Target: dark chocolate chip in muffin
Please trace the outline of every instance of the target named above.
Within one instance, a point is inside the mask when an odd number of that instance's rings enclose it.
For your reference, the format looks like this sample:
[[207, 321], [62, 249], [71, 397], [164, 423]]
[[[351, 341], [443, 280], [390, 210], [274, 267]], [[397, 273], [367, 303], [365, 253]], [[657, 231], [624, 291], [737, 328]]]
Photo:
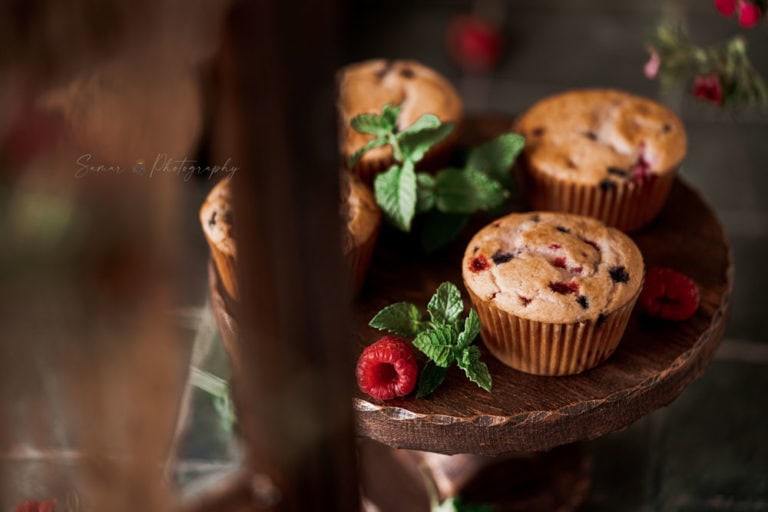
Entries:
[[494, 263], [498, 265], [508, 262], [514, 258], [514, 254], [510, 252], [505, 252], [498, 250], [491, 257]]
[[596, 141], [597, 139], [597, 135], [595, 132], [591, 131], [587, 131], [584, 135], [589, 139], [593, 141]]
[[599, 184], [600, 189], [604, 191], [608, 191], [612, 190], [616, 188], [616, 183], [609, 179], [603, 179]]
[[565, 233], [567, 234], [571, 232], [570, 229], [567, 228], [562, 226], [556, 226], [556, 230], [560, 232]]
[[411, 69], [406, 67], [406, 68], [401, 69], [400, 74], [403, 78], [409, 79], [414, 77], [415, 75], [414, 71]]
[[618, 267], [613, 267], [609, 269], [609, 274], [611, 278], [614, 282], [621, 283], [625, 283], [629, 281], [629, 275], [626, 270], [624, 266], [616, 266]]
[[216, 219], [217, 211], [214, 210], [209, 220], [208, 219], [208, 224], [209, 228], [213, 228], [216, 224]]
[[537, 127], [532, 130], [532, 135], [538, 137], [542, 136], [543, 135], [545, 131], [543, 127]]
[[625, 177], [628, 175], [628, 171], [625, 170], [620, 168], [616, 167], [609, 166], [607, 169], [608, 174], [617, 175], [615, 176]]
[[540, 222], [540, 217], [537, 213], [530, 218], [531, 221], [536, 223]]
[[479, 248], [479, 246], [475, 246], [473, 249], [473, 254], [476, 254], [478, 252]]
[[597, 327], [601, 326], [604, 322], [606, 317], [605, 316], [603, 313], [600, 313], [597, 318], [596, 323], [596, 327]]
[[523, 306], [528, 306], [532, 301], [532, 299], [530, 298], [525, 297], [521, 295], [518, 295], [518, 296]]
[[588, 309], [589, 307], [589, 302], [586, 296], [582, 295], [579, 295], [576, 300], [579, 305], [584, 309]]
[[671, 124], [667, 123], [665, 123], [662, 128], [663, 133], [667, 133], [671, 131], [672, 129], [672, 128]]

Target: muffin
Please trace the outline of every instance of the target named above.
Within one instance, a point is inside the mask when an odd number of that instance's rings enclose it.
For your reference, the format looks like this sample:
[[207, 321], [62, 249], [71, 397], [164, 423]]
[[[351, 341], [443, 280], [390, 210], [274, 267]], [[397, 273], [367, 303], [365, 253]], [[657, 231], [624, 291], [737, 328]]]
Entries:
[[[437, 72], [415, 61], [377, 59], [349, 65], [340, 71], [338, 81], [339, 88], [337, 104], [340, 124], [340, 151], [345, 162], [349, 162], [349, 157], [375, 137], [369, 134], [360, 133], [350, 127], [351, 118], [364, 113], [381, 113], [383, 106], [387, 104], [402, 106], [398, 121], [399, 128], [405, 129], [425, 114], [435, 114], [442, 122], [455, 122], [456, 126], [451, 134], [427, 153], [424, 159], [434, 162], [442, 160], [448, 154], [458, 138], [463, 109], [460, 97], [451, 84]], [[391, 149], [388, 145], [369, 150], [356, 165], [354, 171], [365, 181], [370, 182], [377, 173], [387, 169], [393, 162]]]
[[220, 181], [210, 192], [200, 210], [199, 216], [203, 231], [210, 248], [212, 256], [222, 283], [227, 293], [234, 298], [238, 297], [238, 283], [236, 269], [236, 247], [233, 236], [233, 207], [230, 186], [230, 178]]
[[566, 375], [579, 373], [599, 364], [612, 354], [620, 341], [641, 288], [644, 272], [642, 255], [631, 239], [621, 232], [591, 218], [568, 214], [533, 212], [508, 215], [483, 228], [471, 240], [465, 252], [462, 265], [463, 280], [482, 323], [482, 337], [489, 351], [505, 364], [520, 371], [540, 375]]
[[[353, 289], [356, 294], [362, 287], [372, 256], [381, 222], [381, 214], [371, 190], [364, 184], [354, 177], [347, 178], [345, 172], [342, 181], [344, 203], [343, 208], [345, 216], [344, 245], [344, 253], [349, 265]], [[221, 281], [227, 293], [234, 299], [238, 298], [236, 245], [233, 238], [233, 207], [229, 178], [218, 183], [210, 192], [200, 211], [200, 221], [211, 251]]]
[[371, 262], [382, 219], [381, 213], [371, 189], [357, 178], [346, 173], [346, 177], [342, 182], [344, 187], [343, 196], [347, 198], [344, 207], [346, 215], [346, 227], [344, 239], [344, 254], [348, 261], [354, 294], [359, 293], [364, 283], [367, 272]]
[[624, 231], [637, 230], [651, 222], [661, 210], [669, 194], [678, 168], [686, 153], [687, 137], [681, 121], [675, 113], [656, 102], [615, 90], [594, 89], [567, 92], [541, 100], [518, 119], [515, 130], [526, 137], [521, 170], [526, 195], [533, 209], [567, 212], [591, 216]]

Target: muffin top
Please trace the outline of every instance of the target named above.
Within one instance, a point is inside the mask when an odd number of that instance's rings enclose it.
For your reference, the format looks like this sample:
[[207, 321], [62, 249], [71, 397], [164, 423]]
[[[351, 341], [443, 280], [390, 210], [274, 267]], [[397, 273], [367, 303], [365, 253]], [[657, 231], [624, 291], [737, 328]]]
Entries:
[[[357, 246], [361, 245], [371, 237], [381, 222], [381, 214], [371, 190], [357, 178], [349, 176], [345, 172], [342, 176], [342, 195], [346, 200], [344, 207], [346, 215], [346, 232], [344, 249], [345, 253]], [[208, 240], [224, 253], [236, 258], [236, 247], [233, 236], [233, 207], [230, 183], [231, 179], [224, 179], [213, 188], [207, 197], [200, 211], [200, 222]]]
[[[384, 105], [389, 104], [402, 106], [398, 121], [400, 129], [407, 128], [424, 114], [434, 114], [442, 121], [459, 121], [462, 115], [462, 104], [458, 93], [446, 79], [433, 70], [415, 61], [407, 60], [392, 60], [376, 59], [346, 66], [339, 72], [339, 94], [337, 104], [342, 125], [339, 139], [342, 154], [348, 157], [361, 148], [375, 136], [360, 133], [350, 127], [350, 120], [361, 113], [375, 113], [380, 114]], [[369, 150], [361, 159], [365, 162], [391, 158], [391, 150], [388, 145]]]
[[614, 181], [629, 180], [640, 181], [649, 175], [671, 172], [677, 168], [686, 154], [687, 138], [682, 122], [674, 112], [652, 100], [609, 89], [588, 89], [571, 91], [543, 99], [530, 108], [517, 122], [516, 130], [526, 137], [525, 160], [529, 167], [551, 176], [594, 186], [606, 180]]
[[381, 222], [381, 213], [371, 189], [355, 177], [344, 173], [342, 182], [343, 186], [342, 194], [347, 200], [345, 204], [347, 231], [345, 240], [344, 253], [348, 252], [354, 247], [358, 247], [371, 238]]
[[482, 300], [493, 301], [498, 309], [529, 320], [553, 323], [571, 323], [598, 318], [623, 306], [639, 291], [643, 278], [644, 267], [641, 253], [632, 240], [621, 232], [591, 218], [568, 214], [528, 212], [512, 214], [497, 220], [479, 231], [472, 239], [466, 249], [462, 265], [464, 282], [468, 289]]
[[200, 221], [204, 232], [210, 243], [215, 245], [220, 251], [233, 257], [236, 257], [236, 248], [233, 237], [233, 208], [229, 177], [219, 182], [210, 192], [200, 210]]

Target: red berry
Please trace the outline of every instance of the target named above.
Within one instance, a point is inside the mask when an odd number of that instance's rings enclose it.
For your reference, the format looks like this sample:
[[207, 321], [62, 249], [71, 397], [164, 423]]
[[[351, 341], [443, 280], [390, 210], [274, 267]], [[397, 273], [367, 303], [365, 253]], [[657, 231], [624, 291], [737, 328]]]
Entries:
[[751, 28], [758, 24], [761, 17], [761, 11], [758, 4], [742, 1], [739, 2], [739, 23], [742, 28]]
[[697, 76], [694, 78], [693, 95], [702, 100], [711, 102], [720, 105], [723, 103], [723, 88], [719, 77], [716, 73], [704, 76]]
[[724, 16], [729, 16], [733, 15], [736, 9], [736, 0], [715, 0], [714, 3], [717, 10]]
[[16, 506], [16, 512], [55, 512], [56, 504], [56, 500], [50, 500], [39, 502], [32, 500], [26, 500], [25, 502], [21, 503]]
[[691, 317], [699, 307], [699, 294], [697, 286], [689, 277], [668, 268], [654, 267], [648, 271], [639, 300], [643, 310], [650, 315], [669, 320], [682, 321]]
[[417, 382], [418, 367], [412, 347], [402, 338], [395, 336], [385, 336], [365, 349], [358, 360], [356, 371], [358, 385], [361, 391], [379, 400], [386, 400], [405, 396], [412, 392]]
[[484, 19], [472, 16], [459, 16], [452, 21], [447, 30], [447, 44], [450, 55], [459, 66], [469, 71], [478, 72], [490, 71], [497, 63], [501, 55], [502, 43], [500, 32], [496, 25]]
[[474, 273], [478, 273], [487, 269], [490, 268], [490, 264], [485, 256], [481, 254], [478, 256], [471, 259], [469, 263], [469, 269]]

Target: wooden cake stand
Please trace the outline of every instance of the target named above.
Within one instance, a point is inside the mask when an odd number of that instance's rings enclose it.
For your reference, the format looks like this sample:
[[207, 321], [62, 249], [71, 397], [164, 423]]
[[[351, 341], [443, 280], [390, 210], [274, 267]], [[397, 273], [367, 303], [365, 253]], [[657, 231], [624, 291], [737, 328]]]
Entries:
[[[454, 367], [438, 391], [424, 399], [407, 398], [380, 403], [357, 390], [354, 401], [359, 436], [382, 443], [362, 443], [363, 479], [368, 493], [386, 510], [425, 510], [412, 504], [421, 499], [411, 477], [427, 470], [441, 499], [458, 492], [476, 501], [500, 504], [499, 510], [573, 510], [584, 500], [588, 487], [589, 465], [574, 442], [589, 440], [627, 427], [640, 418], [673, 401], [708, 366], [724, 334], [732, 285], [731, 253], [721, 224], [699, 194], [678, 180], [660, 217], [648, 228], [632, 235], [644, 255], [646, 267], [665, 266], [685, 272], [700, 285], [701, 306], [690, 320], [678, 323], [655, 320], [635, 312], [616, 352], [604, 364], [576, 376], [546, 377], [530, 375], [508, 368], [483, 351], [493, 379], [493, 393], [484, 393]], [[427, 257], [407, 247], [403, 238], [390, 232], [381, 238], [363, 295], [356, 301], [359, 350], [383, 335], [366, 325], [378, 310], [395, 301], [410, 301], [423, 309], [439, 283], [447, 280], [462, 286], [461, 265], [464, 246], [475, 230], [469, 227], [464, 238], [438, 254]], [[229, 349], [236, 334], [236, 323], [211, 265], [211, 293], [217, 320]], [[465, 140], [473, 144], [511, 129], [509, 118], [482, 119], [467, 122]], [[394, 494], [411, 496], [411, 504], [395, 503]], [[386, 471], [388, 484], [384, 486], [375, 474]], [[438, 454], [469, 454], [449, 458]], [[396, 494], [386, 490], [397, 486]]]

